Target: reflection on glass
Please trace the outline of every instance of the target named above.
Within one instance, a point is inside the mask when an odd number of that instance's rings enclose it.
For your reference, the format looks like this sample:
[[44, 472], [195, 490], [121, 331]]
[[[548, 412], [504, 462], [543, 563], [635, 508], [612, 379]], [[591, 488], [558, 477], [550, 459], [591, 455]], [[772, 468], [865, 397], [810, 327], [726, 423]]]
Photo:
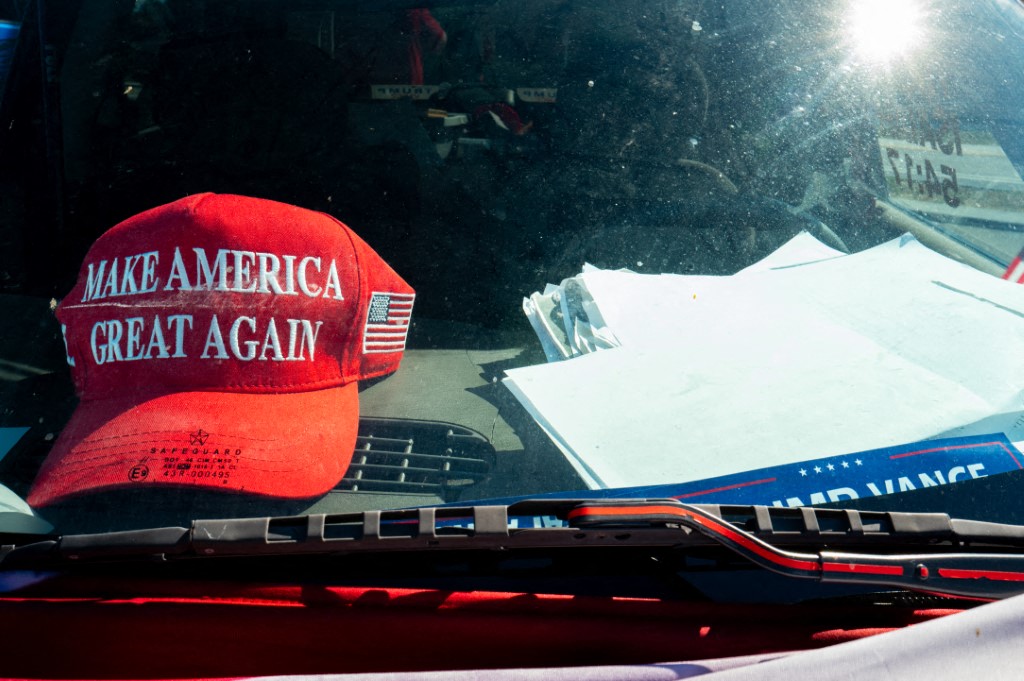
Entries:
[[885, 64], [900, 56], [906, 55], [923, 41], [922, 14], [916, 0], [854, 0], [849, 8], [846, 23], [849, 39], [858, 58], [870, 63]]

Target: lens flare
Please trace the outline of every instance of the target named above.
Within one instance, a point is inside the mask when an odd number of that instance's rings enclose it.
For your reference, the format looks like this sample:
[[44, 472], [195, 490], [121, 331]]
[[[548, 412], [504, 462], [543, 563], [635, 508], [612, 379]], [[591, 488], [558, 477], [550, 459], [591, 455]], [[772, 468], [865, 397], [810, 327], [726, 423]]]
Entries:
[[915, 0], [853, 0], [847, 17], [846, 26], [849, 38], [857, 56], [866, 62], [886, 64], [913, 51], [920, 43], [923, 37], [922, 12]]

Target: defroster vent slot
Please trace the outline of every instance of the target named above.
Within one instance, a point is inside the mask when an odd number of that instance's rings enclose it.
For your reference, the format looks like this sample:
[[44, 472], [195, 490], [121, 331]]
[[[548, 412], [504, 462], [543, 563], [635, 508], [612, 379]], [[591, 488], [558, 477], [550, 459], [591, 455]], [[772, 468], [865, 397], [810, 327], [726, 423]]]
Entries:
[[434, 494], [447, 502], [456, 501], [463, 490], [488, 478], [495, 458], [495, 450], [485, 436], [471, 429], [444, 422], [395, 419], [361, 418], [352, 462], [337, 489], [350, 491]]

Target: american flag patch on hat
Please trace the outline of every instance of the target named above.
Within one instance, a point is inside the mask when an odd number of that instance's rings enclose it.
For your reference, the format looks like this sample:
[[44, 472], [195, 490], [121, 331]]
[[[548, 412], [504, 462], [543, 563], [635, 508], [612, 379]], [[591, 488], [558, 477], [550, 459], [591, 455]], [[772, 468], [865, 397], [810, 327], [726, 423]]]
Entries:
[[366, 323], [363, 336], [363, 353], [373, 353], [398, 352], [404, 350], [408, 333], [415, 294], [373, 292], [368, 307]]

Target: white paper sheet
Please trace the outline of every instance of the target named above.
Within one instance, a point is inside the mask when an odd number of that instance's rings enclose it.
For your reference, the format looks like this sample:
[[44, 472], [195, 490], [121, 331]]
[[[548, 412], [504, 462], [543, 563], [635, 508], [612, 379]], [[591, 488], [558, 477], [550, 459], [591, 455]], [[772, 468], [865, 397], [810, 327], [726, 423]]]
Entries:
[[589, 293], [622, 346], [559, 362], [509, 371], [505, 383], [547, 431], [591, 487], [611, 487], [688, 481], [766, 466], [899, 444], [998, 421], [1014, 442], [1024, 441], [1024, 363], [1024, 287], [996, 279], [946, 259], [906, 236], [858, 254], [794, 265], [791, 261], [726, 277], [695, 277], [595, 271], [582, 275]]

